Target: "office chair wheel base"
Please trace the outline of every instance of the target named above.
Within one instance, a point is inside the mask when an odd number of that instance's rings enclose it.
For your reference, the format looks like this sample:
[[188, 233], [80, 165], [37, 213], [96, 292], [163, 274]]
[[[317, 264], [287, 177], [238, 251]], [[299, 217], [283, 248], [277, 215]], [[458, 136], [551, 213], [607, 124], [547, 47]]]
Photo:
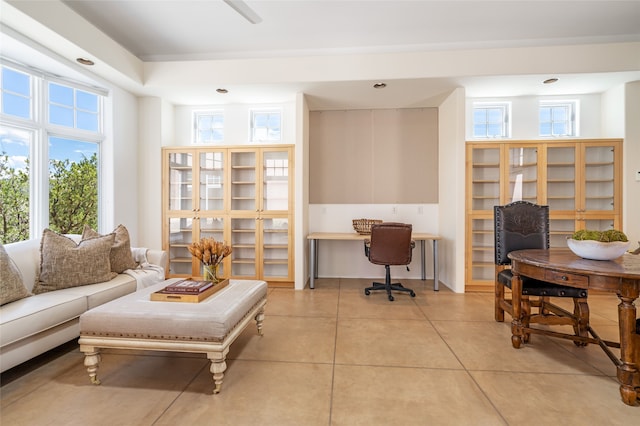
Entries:
[[365, 295], [369, 296], [371, 293], [368, 289], [365, 289], [364, 291]]
[[411, 297], [415, 297], [416, 296], [415, 292], [411, 291], [410, 294]]
[[394, 301], [394, 297], [391, 295], [389, 295], [388, 298], [389, 301]]

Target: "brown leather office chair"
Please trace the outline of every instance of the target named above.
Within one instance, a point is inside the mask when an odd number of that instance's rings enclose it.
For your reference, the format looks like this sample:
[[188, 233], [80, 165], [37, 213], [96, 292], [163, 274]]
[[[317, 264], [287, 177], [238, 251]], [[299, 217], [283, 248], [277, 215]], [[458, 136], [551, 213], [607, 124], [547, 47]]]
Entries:
[[392, 290], [409, 293], [411, 297], [415, 297], [415, 293], [412, 289], [406, 288], [400, 283], [391, 283], [390, 270], [390, 265], [407, 265], [407, 271], [412, 259], [412, 251], [415, 246], [415, 242], [411, 240], [412, 228], [411, 224], [387, 222], [388, 223], [374, 224], [371, 228], [371, 239], [365, 241], [365, 253], [371, 263], [385, 266], [386, 274], [385, 283], [374, 282], [372, 286], [365, 289], [364, 291], [367, 296], [373, 291], [378, 290], [386, 290], [389, 301], [394, 301]]
[[[504, 311], [508, 312], [513, 318], [513, 306], [520, 303], [522, 307], [522, 323], [525, 333], [524, 342], [528, 341], [531, 332], [559, 336], [549, 329], [532, 329], [529, 324], [534, 323], [550, 325], [573, 325], [574, 336], [563, 334], [563, 337], [572, 339], [576, 345], [584, 347], [585, 343], [575, 336], [588, 337], [589, 325], [589, 311], [587, 302], [588, 290], [545, 282], [521, 276], [522, 282], [521, 294], [512, 292], [511, 299], [505, 299], [505, 287], [511, 289], [513, 276], [509, 267], [511, 262], [507, 255], [512, 251], [526, 249], [549, 249], [549, 207], [538, 205], [524, 201], [518, 201], [502, 206], [494, 206], [496, 280], [495, 281], [495, 321], [504, 322]], [[550, 302], [550, 297], [569, 297], [573, 299], [574, 309], [572, 313]], [[532, 307], [537, 308], [537, 313], [530, 312]], [[519, 347], [519, 342], [513, 341], [514, 347]], [[531, 301], [530, 296], [538, 297]]]

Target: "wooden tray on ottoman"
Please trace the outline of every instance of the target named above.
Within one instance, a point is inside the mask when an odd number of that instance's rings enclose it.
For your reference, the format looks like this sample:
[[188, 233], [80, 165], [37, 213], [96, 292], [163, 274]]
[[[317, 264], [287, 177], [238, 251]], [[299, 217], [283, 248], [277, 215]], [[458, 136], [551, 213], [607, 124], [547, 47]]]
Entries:
[[167, 291], [164, 289], [150, 294], [150, 299], [154, 301], [198, 303], [214, 294], [225, 287], [229, 284], [229, 279], [226, 279], [200, 293], [196, 294], [182, 293], [178, 293]]

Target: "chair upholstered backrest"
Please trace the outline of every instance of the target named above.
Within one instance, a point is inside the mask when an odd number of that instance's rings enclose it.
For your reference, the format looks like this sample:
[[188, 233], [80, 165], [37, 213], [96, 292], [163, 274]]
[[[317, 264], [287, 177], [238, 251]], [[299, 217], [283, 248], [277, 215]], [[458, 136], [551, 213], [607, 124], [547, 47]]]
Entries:
[[507, 265], [511, 263], [507, 255], [512, 251], [526, 249], [549, 249], [549, 207], [538, 205], [525, 201], [518, 201], [502, 206], [494, 206], [495, 265]]
[[371, 228], [371, 235], [369, 253], [369, 261], [375, 264], [386, 265], [407, 265], [411, 263], [413, 246], [411, 241], [412, 225], [410, 224], [387, 222], [388, 223], [374, 224]]

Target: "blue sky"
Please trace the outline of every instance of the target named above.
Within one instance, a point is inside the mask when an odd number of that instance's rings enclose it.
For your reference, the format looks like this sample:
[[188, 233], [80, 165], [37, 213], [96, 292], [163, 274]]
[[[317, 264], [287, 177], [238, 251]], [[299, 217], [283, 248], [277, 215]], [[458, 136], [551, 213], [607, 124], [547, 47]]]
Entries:
[[[58, 125], [72, 129], [78, 129], [98, 133], [99, 119], [99, 97], [94, 94], [67, 86], [52, 83], [48, 83], [49, 94], [48, 113], [49, 122]], [[31, 111], [35, 101], [30, 76], [25, 73], [2, 66], [2, 110], [5, 114], [30, 121], [32, 120]], [[15, 168], [24, 168], [26, 159], [30, 156], [29, 148], [32, 143], [37, 143], [37, 132], [30, 130], [2, 125], [0, 129], [0, 153], [10, 155], [10, 165]], [[77, 162], [96, 153], [98, 148], [98, 144], [58, 137], [48, 136], [49, 158], [58, 160], [67, 159], [73, 162]]]

